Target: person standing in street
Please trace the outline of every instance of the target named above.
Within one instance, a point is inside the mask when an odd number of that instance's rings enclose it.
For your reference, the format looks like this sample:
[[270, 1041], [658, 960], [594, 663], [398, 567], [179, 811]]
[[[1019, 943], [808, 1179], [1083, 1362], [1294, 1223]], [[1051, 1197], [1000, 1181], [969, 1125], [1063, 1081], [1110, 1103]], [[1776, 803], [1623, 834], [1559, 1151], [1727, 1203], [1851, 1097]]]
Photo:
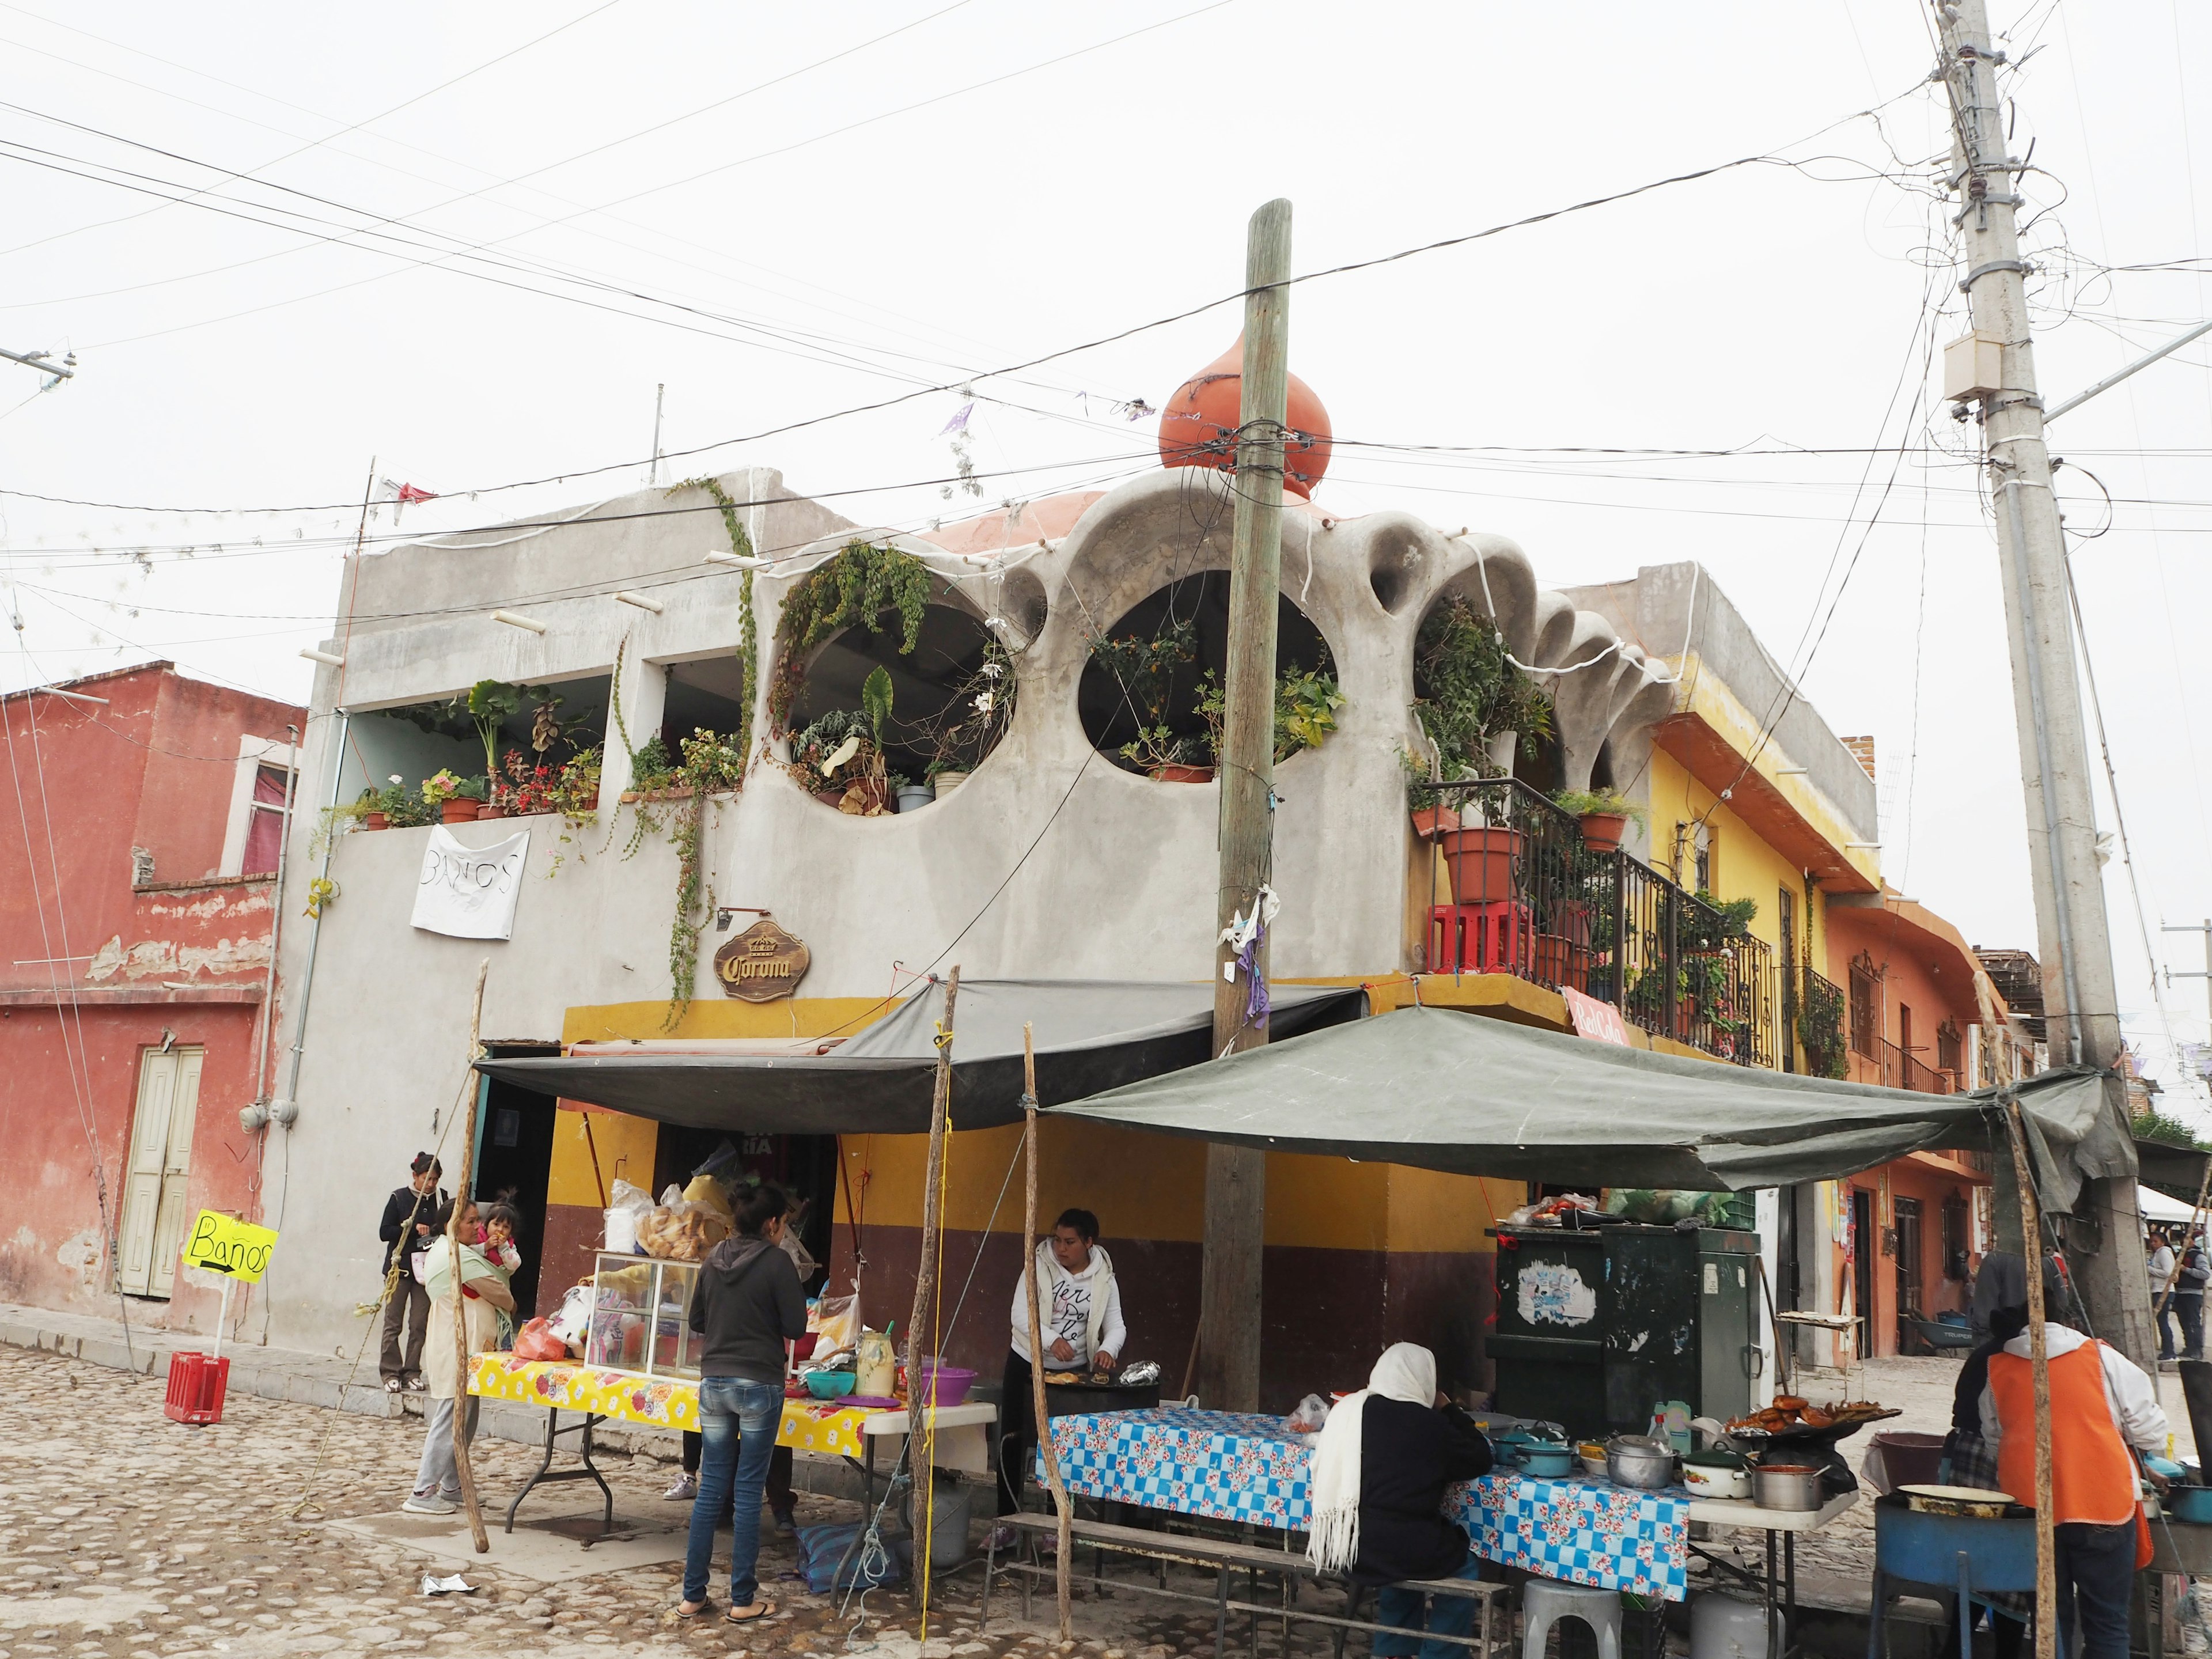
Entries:
[[[2136, 1571], [2151, 1560], [2151, 1540], [2141, 1498], [2138, 1455], [2161, 1453], [2169, 1428], [2151, 1376], [2111, 1347], [2056, 1322], [2046, 1322], [2058, 1632], [2069, 1659], [2129, 1659], [2130, 1600]], [[1996, 1460], [2000, 1488], [2032, 1509], [2036, 1497], [2036, 1413], [2028, 1329], [2024, 1328], [1990, 1356], [1978, 1408], [1981, 1438]]]
[[425, 1372], [428, 1401], [424, 1446], [414, 1488], [401, 1508], [416, 1514], [450, 1515], [459, 1504], [461, 1491], [453, 1438], [457, 1410], [463, 1444], [473, 1439], [481, 1401], [469, 1392], [456, 1346], [457, 1300], [465, 1319], [465, 1340], [471, 1355], [489, 1350], [499, 1328], [501, 1313], [513, 1313], [514, 1301], [505, 1274], [482, 1254], [477, 1206], [465, 1199], [449, 1201], [435, 1219], [438, 1234], [426, 1251], [426, 1291], [432, 1335]]
[[428, 1310], [428, 1297], [413, 1273], [410, 1256], [424, 1247], [433, 1232], [437, 1215], [447, 1200], [437, 1184], [442, 1171], [439, 1161], [428, 1152], [418, 1152], [411, 1162], [410, 1183], [395, 1189], [387, 1199], [379, 1231], [386, 1246], [382, 1268], [388, 1287], [381, 1327], [380, 1374], [387, 1392], [419, 1391], [424, 1387], [421, 1367]]
[[2176, 1254], [2163, 1229], [2151, 1231], [2147, 1267], [2150, 1293], [2154, 1307], [2159, 1310], [2157, 1321], [2160, 1334], [2160, 1360], [2166, 1360], [2177, 1358], [2177, 1344], [2173, 1322], [2175, 1310], [2167, 1297], [2167, 1290], [2177, 1264]]
[[2180, 1358], [2193, 1361], [2203, 1358], [2203, 1312], [2206, 1284], [2212, 1281], [2212, 1257], [2208, 1257], [2201, 1232], [2189, 1237], [2181, 1249], [2179, 1272], [2172, 1287], [2171, 1304], [2181, 1328]]
[[789, 1203], [781, 1188], [765, 1184], [737, 1198], [734, 1236], [716, 1245], [702, 1265], [688, 1316], [690, 1328], [702, 1336], [698, 1396], [702, 1449], [698, 1494], [692, 1510], [678, 1619], [701, 1620], [710, 1611], [708, 1585], [716, 1522], [726, 1510], [732, 1514], [730, 1604], [723, 1617], [731, 1624], [749, 1625], [772, 1616], [775, 1604], [758, 1597], [757, 1560], [763, 1487], [781, 1413], [787, 1343], [805, 1334], [805, 1297], [793, 1259], [780, 1248]]

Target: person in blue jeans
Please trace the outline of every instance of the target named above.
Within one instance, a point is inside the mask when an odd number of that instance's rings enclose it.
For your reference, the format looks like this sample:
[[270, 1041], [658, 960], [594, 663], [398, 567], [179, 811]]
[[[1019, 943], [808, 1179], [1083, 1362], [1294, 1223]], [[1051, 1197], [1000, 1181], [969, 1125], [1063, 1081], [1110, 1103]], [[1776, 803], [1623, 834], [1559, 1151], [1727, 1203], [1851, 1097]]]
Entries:
[[698, 1400], [702, 1446], [698, 1497], [691, 1516], [679, 1618], [702, 1620], [711, 1611], [708, 1584], [717, 1517], [733, 1510], [727, 1622], [749, 1625], [772, 1615], [775, 1605], [757, 1597], [757, 1560], [763, 1489], [783, 1401], [787, 1342], [805, 1334], [804, 1295], [792, 1259], [779, 1247], [789, 1206], [783, 1191], [766, 1183], [740, 1196], [733, 1237], [715, 1246], [702, 1267], [687, 1318], [690, 1328], [702, 1336]]
[[1377, 1587], [1376, 1623], [1391, 1628], [1374, 1637], [1370, 1653], [1383, 1659], [1468, 1659], [1468, 1645], [1434, 1638], [1469, 1636], [1477, 1608], [1473, 1597], [1425, 1595], [1403, 1587], [1402, 1580], [1478, 1577], [1480, 1564], [1463, 1530], [1441, 1512], [1447, 1486], [1488, 1473], [1493, 1461], [1488, 1441], [1465, 1413], [1438, 1393], [1435, 1358], [1426, 1348], [1401, 1342], [1386, 1350], [1373, 1369], [1368, 1388], [1340, 1401], [1324, 1424], [1313, 1465], [1309, 1557], [1326, 1572], [1347, 1573], [1358, 1584]]

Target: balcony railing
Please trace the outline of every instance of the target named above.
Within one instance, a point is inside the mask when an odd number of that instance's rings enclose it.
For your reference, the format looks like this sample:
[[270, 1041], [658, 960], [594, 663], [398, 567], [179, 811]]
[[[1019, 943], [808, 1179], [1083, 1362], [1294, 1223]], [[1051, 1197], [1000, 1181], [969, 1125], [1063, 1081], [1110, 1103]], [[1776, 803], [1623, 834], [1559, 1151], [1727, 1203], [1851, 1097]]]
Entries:
[[1454, 891], [1432, 890], [1427, 961], [1431, 972], [1506, 973], [1554, 989], [1570, 988], [1616, 1005], [1628, 1022], [1736, 1063], [1771, 1067], [1778, 1064], [1777, 988], [1769, 946], [1747, 935], [1729, 936], [1722, 913], [1624, 852], [1596, 853], [1585, 845], [1578, 821], [1528, 786], [1510, 779], [1436, 786], [1459, 815], [1462, 833], [1445, 846]]
[[1874, 1040], [1875, 1054], [1869, 1054], [1854, 1050], [1852, 1059], [1855, 1079], [1917, 1092], [1946, 1095], [1961, 1091], [1962, 1081], [1954, 1073], [1929, 1066], [1895, 1043], [1881, 1037]]

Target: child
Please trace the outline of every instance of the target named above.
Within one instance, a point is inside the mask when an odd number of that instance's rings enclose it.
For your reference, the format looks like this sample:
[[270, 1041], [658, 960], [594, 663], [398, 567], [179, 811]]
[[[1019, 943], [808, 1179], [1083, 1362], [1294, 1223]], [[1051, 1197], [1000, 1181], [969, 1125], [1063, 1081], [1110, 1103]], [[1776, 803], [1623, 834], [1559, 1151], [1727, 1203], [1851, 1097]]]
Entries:
[[[482, 1212], [483, 1235], [481, 1251], [485, 1257], [510, 1280], [522, 1261], [514, 1241], [519, 1221], [519, 1213], [507, 1203], [495, 1202], [485, 1206]], [[501, 1313], [495, 1346], [501, 1351], [512, 1349], [517, 1330], [512, 1315]]]

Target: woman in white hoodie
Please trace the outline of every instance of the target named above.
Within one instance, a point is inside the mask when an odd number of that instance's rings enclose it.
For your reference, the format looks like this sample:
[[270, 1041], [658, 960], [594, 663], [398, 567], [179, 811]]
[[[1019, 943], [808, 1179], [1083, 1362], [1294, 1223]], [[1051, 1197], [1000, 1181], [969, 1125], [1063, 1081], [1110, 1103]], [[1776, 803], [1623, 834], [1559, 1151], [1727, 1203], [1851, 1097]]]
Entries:
[[[1040, 1324], [1048, 1370], [1084, 1373], [1112, 1371], [1127, 1340], [1119, 1292], [1109, 1255], [1097, 1244], [1099, 1220], [1088, 1210], [1070, 1207], [1058, 1218], [1053, 1234], [1036, 1245]], [[1003, 1378], [998, 1514], [1019, 1510], [1024, 1480], [1035, 1455], [1036, 1430], [1032, 1410], [1032, 1365], [1025, 1277], [1018, 1277], [1014, 1288], [1010, 1351]]]

